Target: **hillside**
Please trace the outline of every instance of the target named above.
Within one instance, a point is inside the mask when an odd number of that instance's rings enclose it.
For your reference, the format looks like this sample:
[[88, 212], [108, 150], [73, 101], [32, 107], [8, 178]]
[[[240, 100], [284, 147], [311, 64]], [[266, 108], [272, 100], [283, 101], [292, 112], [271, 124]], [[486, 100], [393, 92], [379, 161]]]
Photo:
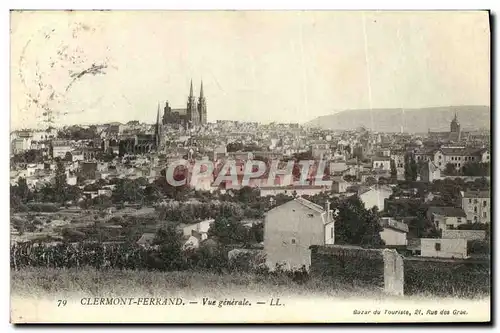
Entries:
[[316, 118], [306, 124], [306, 126], [320, 127], [325, 129], [340, 130], [352, 130], [362, 126], [375, 131], [386, 132], [400, 132], [403, 125], [403, 131], [418, 133], [426, 132], [430, 129], [432, 131], [449, 131], [450, 122], [453, 118], [456, 111], [460, 123], [463, 130], [469, 130], [490, 129], [490, 107], [486, 106], [446, 106], [444, 107], [435, 107], [411, 109], [368, 109], [345, 110], [329, 115]]

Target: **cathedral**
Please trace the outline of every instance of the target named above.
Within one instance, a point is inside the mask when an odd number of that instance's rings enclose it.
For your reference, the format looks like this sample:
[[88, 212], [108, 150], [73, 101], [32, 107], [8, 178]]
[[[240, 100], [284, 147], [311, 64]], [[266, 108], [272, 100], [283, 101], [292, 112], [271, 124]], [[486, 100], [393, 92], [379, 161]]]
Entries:
[[429, 128], [428, 134], [428, 138], [437, 141], [448, 142], [452, 142], [456, 143], [460, 142], [463, 138], [465, 134], [461, 131], [461, 127], [459, 122], [458, 121], [457, 115], [455, 112], [455, 115], [453, 119], [450, 123], [450, 132], [431, 132]]
[[203, 82], [201, 82], [200, 95], [198, 99], [195, 98], [193, 94], [193, 84], [191, 79], [190, 91], [187, 102], [186, 108], [178, 109], [174, 109], [169, 105], [168, 101], [166, 102], [162, 119], [162, 124], [165, 125], [183, 126], [185, 128], [193, 128], [191, 127], [202, 125], [207, 123], [207, 109], [206, 102], [203, 91]]

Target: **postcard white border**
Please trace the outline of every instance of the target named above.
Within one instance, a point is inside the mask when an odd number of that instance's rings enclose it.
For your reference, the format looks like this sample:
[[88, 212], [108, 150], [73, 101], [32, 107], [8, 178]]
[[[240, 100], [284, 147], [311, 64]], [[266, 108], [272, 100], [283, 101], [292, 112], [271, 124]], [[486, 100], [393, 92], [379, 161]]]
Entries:
[[[455, 10], [462, 9], [491, 9], [498, 14], [499, 2], [494, 0], [470, 1], [465, 0], [443, 1], [430, 0], [410, 1], [352, 1], [333, 2], [322, 0], [294, 1], [249, 0], [241, 1], [218, 0], [206, 1], [201, 0], [165, 1], [158, 1], [144, 0], [135, 2], [129, 1], [105, 1], [87, 0], [71, 2], [72, 9], [93, 9], [97, 8], [106, 9], [336, 9], [340, 10], [355, 9], [404, 9], [408, 10], [441, 9]], [[42, 2], [33, 1], [3, 1], [0, 5], [3, 9], [0, 16], [3, 27], [1, 37], [2, 44], [1, 53], [4, 66], [0, 68], [2, 79], [2, 104], [5, 110], [0, 113], [1, 118], [0, 125], [6, 128], [1, 133], [9, 133], [9, 69], [7, 65], [9, 61], [9, 8], [24, 9], [68, 9], [68, 1], [50, 0]], [[14, 331], [13, 327], [9, 323], [9, 284], [10, 280], [8, 270], [4, 268], [2, 277], [2, 295], [1, 312], [4, 316], [2, 322], [7, 332]], [[0, 178], [6, 183], [2, 186], [2, 202], [8, 203], [10, 195], [8, 191], [9, 185], [6, 177], [9, 167], [8, 155], [9, 149], [8, 142], [5, 138], [0, 144], [2, 154], [5, 158], [2, 164], [2, 172], [5, 176]], [[4, 223], [6, 232], [0, 234], [4, 239], [5, 252], [1, 257], [3, 268], [9, 267], [7, 247], [9, 243], [8, 223]], [[6, 204], [4, 211], [5, 221], [9, 221], [8, 204]], [[454, 328], [437, 328], [427, 328], [441, 331]], [[60, 331], [70, 332], [72, 328], [65, 328]], [[252, 328], [255, 330], [270, 329], [272, 328]], [[132, 331], [140, 331], [142, 328], [133, 328]], [[495, 220], [496, 222], [498, 211], [495, 211]], [[496, 238], [498, 233], [500, 228], [496, 228]], [[112, 328], [118, 332], [122, 328]], [[497, 41], [498, 32], [494, 37]], [[495, 162], [495, 168], [500, 167]], [[39, 328], [24, 328], [30, 330]], [[347, 329], [338, 327], [334, 329]], [[494, 91], [498, 91], [498, 85]], [[498, 207], [498, 196], [496, 202]], [[406, 328], [397, 327], [402, 330]], [[495, 120], [494, 128], [497, 125]], [[494, 142], [497, 144], [497, 137]], [[172, 327], [168, 329], [178, 329]]]

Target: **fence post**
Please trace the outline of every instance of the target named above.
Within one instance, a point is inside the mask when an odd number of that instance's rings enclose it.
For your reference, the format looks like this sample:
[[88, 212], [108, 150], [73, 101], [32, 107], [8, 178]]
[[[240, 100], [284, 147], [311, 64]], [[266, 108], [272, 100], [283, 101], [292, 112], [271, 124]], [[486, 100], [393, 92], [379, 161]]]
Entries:
[[404, 263], [401, 255], [398, 254], [396, 250], [392, 249], [385, 249], [381, 252], [383, 253], [384, 267], [384, 290], [386, 294], [397, 296], [402, 296], [404, 293]]

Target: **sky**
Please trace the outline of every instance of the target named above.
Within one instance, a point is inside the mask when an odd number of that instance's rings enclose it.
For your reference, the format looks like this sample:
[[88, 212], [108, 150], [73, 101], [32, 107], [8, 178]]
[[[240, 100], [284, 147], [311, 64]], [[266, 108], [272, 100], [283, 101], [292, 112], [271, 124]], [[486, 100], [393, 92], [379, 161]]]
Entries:
[[133, 120], [152, 123], [156, 120], [158, 104], [168, 102], [174, 108], [185, 108], [191, 79], [197, 96], [203, 79], [209, 122], [221, 119], [264, 122], [306, 122], [317, 117], [348, 109], [381, 108], [412, 108], [457, 105], [490, 105], [490, 34], [488, 12], [435, 11], [388, 12], [336, 11], [142, 11], [137, 12], [117, 11], [40, 11], [36, 12], [11, 12], [11, 129], [42, 127], [47, 110], [51, 110], [55, 124], [122, 122]]

